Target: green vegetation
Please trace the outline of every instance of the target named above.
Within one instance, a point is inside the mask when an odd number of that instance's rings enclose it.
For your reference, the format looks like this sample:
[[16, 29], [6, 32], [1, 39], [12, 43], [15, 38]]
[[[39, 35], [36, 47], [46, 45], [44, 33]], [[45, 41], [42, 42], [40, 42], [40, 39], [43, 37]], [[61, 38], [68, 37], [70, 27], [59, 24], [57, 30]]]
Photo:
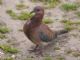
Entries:
[[27, 58], [24, 60], [33, 60], [33, 58]]
[[43, 59], [45, 60], [52, 60], [52, 57], [48, 56]]
[[[27, 20], [35, 14], [29, 14], [31, 13], [25, 12], [23, 11], [18, 14], [17, 14], [11, 10], [7, 10], [7, 12], [13, 19], [26, 20]], [[50, 18], [46, 18], [42, 21], [46, 24], [49, 24], [54, 22], [50, 19]]]
[[66, 60], [62, 57], [59, 57], [58, 60]]
[[80, 52], [78, 51], [73, 50], [69, 50], [65, 53], [73, 55], [75, 57], [80, 57]]
[[57, 60], [65, 60], [65, 58], [64, 57], [59, 55], [58, 57], [57, 55]]
[[10, 46], [11, 45], [4, 44], [2, 45], [0, 45], [0, 50], [1, 48], [4, 52], [9, 53], [17, 53], [19, 51], [17, 49]]
[[38, 2], [39, 1], [43, 3], [44, 5], [45, 3], [44, 7], [45, 5], [45, 8], [52, 8], [56, 6], [58, 4], [59, 4], [60, 1], [58, 0], [31, 0], [34, 2]]
[[72, 22], [69, 20], [62, 20], [61, 22], [66, 24], [70, 24]]
[[62, 5], [61, 8], [66, 11], [70, 11], [75, 10], [77, 9], [78, 5], [74, 3], [66, 3]]
[[0, 39], [2, 39], [6, 38], [5, 34], [0, 34]]
[[67, 54], [71, 54], [73, 51], [70, 49], [66, 51]]
[[63, 20], [60, 22], [64, 23], [65, 27], [65, 29], [69, 31], [74, 29], [78, 29], [72, 25], [80, 25], [80, 21], [73, 21], [67, 20]]
[[44, 7], [49, 8], [53, 8], [58, 4], [59, 4], [60, 1], [58, 0], [48, 0], [48, 2], [47, 0], [45, 4], [47, 5]]
[[28, 6], [24, 5], [26, 4], [20, 3], [16, 5], [16, 9], [20, 10], [28, 8]]
[[23, 12], [23, 11], [18, 14], [17, 14], [11, 10], [7, 10], [6, 12], [14, 19], [25, 20], [29, 19], [32, 15], [33, 16], [34, 15], [27, 12]]
[[54, 47], [54, 50], [60, 50], [60, 47]]
[[45, 18], [44, 20], [43, 18], [43, 23], [48, 24], [53, 23], [53, 21], [49, 18]]
[[3, 60], [13, 60], [13, 58], [12, 57], [8, 57]]
[[17, 17], [16, 13], [15, 12], [11, 10], [7, 10], [6, 12], [12, 17], [10, 18], [16, 19]]
[[32, 15], [30, 13], [26, 12], [22, 12], [16, 17], [20, 20], [25, 20], [29, 19]]
[[65, 25], [65, 30], [70, 31], [74, 29], [75, 28], [69, 25]]
[[4, 34], [9, 32], [9, 29], [5, 26], [0, 26], [0, 33]]
[[62, 20], [61, 22], [66, 24], [69, 25], [78, 24], [79, 26], [80, 22], [80, 21], [74, 21], [66, 20]]
[[72, 55], [76, 57], [80, 57], [80, 52], [76, 51], [74, 51]]
[[1, 6], [3, 2], [1, 1], [3, 0], [0, 0], [0, 4]]
[[80, 16], [80, 12], [77, 12], [76, 14], [79, 18]]
[[10, 29], [9, 31], [8, 27], [0, 25], [0, 39], [2, 39], [7, 38], [5, 34], [8, 33], [9, 33]]
[[64, 23], [65, 27], [64, 26], [65, 30], [70, 31], [74, 29], [71, 25], [72, 25], [72, 22], [69, 20], [63, 20], [60, 22]]

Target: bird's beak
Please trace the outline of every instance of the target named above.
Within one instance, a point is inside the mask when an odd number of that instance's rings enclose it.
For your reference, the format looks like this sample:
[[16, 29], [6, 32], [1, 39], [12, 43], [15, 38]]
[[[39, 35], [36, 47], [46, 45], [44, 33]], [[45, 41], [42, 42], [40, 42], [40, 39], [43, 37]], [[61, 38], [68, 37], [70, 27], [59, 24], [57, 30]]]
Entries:
[[30, 14], [34, 13], [34, 11], [31, 11]]

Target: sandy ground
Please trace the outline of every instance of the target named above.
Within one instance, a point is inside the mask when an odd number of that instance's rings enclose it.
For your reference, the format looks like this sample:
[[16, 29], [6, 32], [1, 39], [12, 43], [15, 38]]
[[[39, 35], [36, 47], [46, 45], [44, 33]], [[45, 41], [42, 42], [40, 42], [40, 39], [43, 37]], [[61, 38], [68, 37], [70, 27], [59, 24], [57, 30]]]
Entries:
[[[0, 52], [3, 52], [4, 54], [1, 54], [0, 58], [3, 58], [7, 56], [14, 56], [12, 55], [16, 56], [14, 58], [14, 60], [45, 60], [43, 59], [47, 56], [45, 55], [49, 55], [52, 59], [53, 60], [59, 60], [60, 57], [64, 59], [62, 60], [80, 60], [80, 56], [78, 57], [72, 56], [74, 55], [70, 54], [65, 53], [69, 50], [70, 52], [70, 50], [72, 51], [76, 51], [76, 54], [79, 50], [80, 52], [80, 32], [78, 30], [74, 30], [66, 34], [60, 35], [57, 39], [56, 37], [56, 41], [55, 44], [50, 45], [52, 46], [46, 47], [48, 48], [43, 51], [45, 51], [44, 54], [45, 56], [44, 57], [38, 56], [38, 57], [33, 53], [29, 53], [29, 51], [27, 50], [31, 49], [32, 45], [33, 46], [35, 45], [27, 39], [24, 34], [24, 33], [19, 31], [19, 29], [22, 29], [25, 22], [26, 21], [15, 20], [11, 19], [11, 18], [6, 12], [7, 9], [11, 9], [17, 12], [17, 11], [15, 7], [17, 6], [15, 5], [21, 1], [19, 0], [14, 0], [16, 1], [12, 0], [3, 0], [3, 5], [0, 6], [0, 22], [4, 22], [8, 27], [9, 28], [11, 29], [11, 32], [7, 34], [8, 38], [3, 40], [0, 40], [0, 44], [8, 43], [11, 44], [20, 50], [20, 52], [16, 54], [5, 54], [3, 51], [0, 50]], [[48, 16], [54, 20], [55, 20], [59, 21], [57, 20], [68, 19], [79, 20], [79, 18], [75, 18], [77, 17], [72, 13], [74, 12], [66, 13], [59, 9], [59, 6], [56, 7], [52, 9], [48, 9], [44, 11], [46, 11], [45, 13], [45, 17], [49, 15], [47, 14], [51, 14], [51, 16]], [[41, 5], [41, 3], [33, 3], [28, 0], [22, 0], [30, 7], [27, 9], [26, 10], [30, 12], [33, 8], [34, 6]], [[59, 29], [64, 28], [61, 26], [63, 25], [58, 22], [55, 23], [50, 25], [49, 26], [53, 29]], [[63, 3], [68, 2], [74, 2], [77, 0], [62, 0]], [[60, 48], [59, 50], [55, 50], [55, 47], [59, 47]], [[66, 17], [63, 17], [63, 15], [66, 15]]]

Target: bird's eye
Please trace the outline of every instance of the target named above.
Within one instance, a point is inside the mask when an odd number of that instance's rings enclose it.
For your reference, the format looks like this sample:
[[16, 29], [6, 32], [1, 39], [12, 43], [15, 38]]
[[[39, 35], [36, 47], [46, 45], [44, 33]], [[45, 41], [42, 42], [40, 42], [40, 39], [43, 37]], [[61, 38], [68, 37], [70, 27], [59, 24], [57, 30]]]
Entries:
[[37, 11], [40, 11], [38, 8]]

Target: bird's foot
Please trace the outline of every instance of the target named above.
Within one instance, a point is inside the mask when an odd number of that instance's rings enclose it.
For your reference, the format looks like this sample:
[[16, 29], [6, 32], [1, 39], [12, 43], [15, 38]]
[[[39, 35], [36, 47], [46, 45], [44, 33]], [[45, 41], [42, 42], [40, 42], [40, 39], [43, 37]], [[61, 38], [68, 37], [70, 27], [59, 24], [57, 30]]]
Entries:
[[31, 49], [33, 50], [28, 50], [30, 53], [35, 52], [36, 52], [36, 49]]
[[30, 50], [28, 50], [30, 53], [35, 52], [37, 51], [38, 45], [36, 45], [36, 47], [34, 49]]
[[38, 56], [40, 56], [38, 55], [43, 56], [43, 51], [42, 46], [37, 46], [33, 49], [31, 50], [27, 50], [31, 53], [35, 52], [36, 55]]
[[41, 56], [43, 56], [43, 52], [42, 49], [38, 49], [38, 51], [36, 51], [36, 55]]

